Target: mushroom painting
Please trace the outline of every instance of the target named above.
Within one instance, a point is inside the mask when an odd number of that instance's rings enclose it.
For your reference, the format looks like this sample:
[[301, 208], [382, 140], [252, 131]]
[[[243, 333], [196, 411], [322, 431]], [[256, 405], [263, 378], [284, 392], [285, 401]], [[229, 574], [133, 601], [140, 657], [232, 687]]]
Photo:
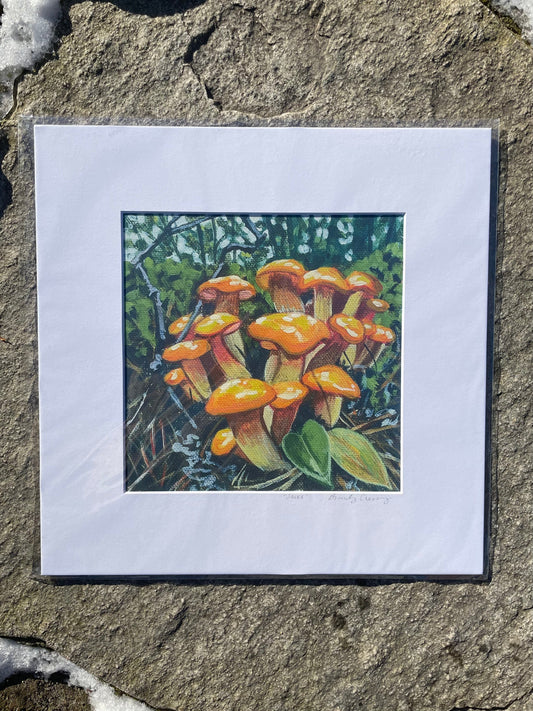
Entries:
[[123, 213], [124, 293], [125, 455], [124, 487], [127, 491], [184, 492], [342, 492], [352, 495], [370, 491], [384, 494], [401, 491], [401, 372], [404, 220], [402, 215], [325, 215], [132, 213]]

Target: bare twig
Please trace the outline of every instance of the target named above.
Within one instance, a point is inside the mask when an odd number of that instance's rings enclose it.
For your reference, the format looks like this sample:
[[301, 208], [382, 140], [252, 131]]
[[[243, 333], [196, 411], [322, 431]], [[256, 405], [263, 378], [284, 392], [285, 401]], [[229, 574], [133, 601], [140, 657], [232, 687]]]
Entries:
[[152, 243], [142, 252], [132, 260], [132, 264], [136, 266], [144, 261], [156, 247], [168, 237], [172, 235], [175, 235], [193, 228], [205, 221], [212, 219], [208, 216], [203, 216], [197, 219], [173, 229], [173, 226], [182, 215], [178, 215], [170, 221]]
[[172, 400], [183, 413], [187, 418], [189, 422], [194, 429], [198, 429], [196, 423], [193, 419], [189, 414], [187, 410], [183, 405], [178, 397], [169, 385], [167, 389], [169, 394], [169, 395]]
[[266, 235], [260, 231], [252, 221], [250, 217], [246, 215], [241, 215], [240, 217], [242, 221], [245, 225], [252, 233], [257, 240], [261, 243], [266, 239]]
[[142, 263], [138, 263], [136, 267], [148, 288], [149, 295], [153, 300], [156, 318], [156, 342], [157, 350], [161, 350], [166, 337], [164, 316], [161, 298], [159, 290], [153, 286]]

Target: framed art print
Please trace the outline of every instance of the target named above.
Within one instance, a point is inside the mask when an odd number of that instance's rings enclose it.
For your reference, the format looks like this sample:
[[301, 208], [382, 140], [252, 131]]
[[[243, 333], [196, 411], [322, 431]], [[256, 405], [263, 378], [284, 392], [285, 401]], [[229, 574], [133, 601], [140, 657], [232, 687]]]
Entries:
[[41, 573], [55, 576], [206, 575], [357, 576], [482, 576], [485, 570], [487, 360], [493, 157], [492, 128], [245, 128], [64, 125], [42, 123], [34, 126], [38, 281], [41, 486]]

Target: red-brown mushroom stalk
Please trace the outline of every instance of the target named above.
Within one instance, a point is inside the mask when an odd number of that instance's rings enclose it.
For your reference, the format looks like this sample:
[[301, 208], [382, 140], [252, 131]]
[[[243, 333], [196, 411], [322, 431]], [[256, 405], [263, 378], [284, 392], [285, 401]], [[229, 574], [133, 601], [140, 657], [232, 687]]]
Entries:
[[202, 319], [196, 326], [196, 335], [209, 340], [211, 348], [211, 352], [218, 366], [223, 372], [226, 379], [245, 378], [251, 377], [249, 372], [241, 362], [235, 358], [229, 349], [227, 343], [228, 336], [238, 330], [241, 324], [240, 318], [232, 314], [222, 312], [218, 312]]
[[332, 303], [334, 294], [339, 292], [343, 293], [346, 292], [346, 282], [344, 278], [336, 268], [324, 267], [319, 268], [305, 273], [300, 282], [300, 286], [302, 293], [313, 289], [314, 299], [314, 317], [322, 321], [327, 321], [332, 314]]
[[257, 467], [266, 471], [271, 471], [288, 468], [286, 464], [280, 456], [277, 448], [267, 431], [262, 415], [264, 407], [276, 398], [276, 393], [272, 386], [260, 380], [250, 378], [229, 380], [215, 390], [206, 404], [206, 410], [209, 414], [217, 416], [225, 416], [231, 429], [234, 434], [236, 442], [248, 460]]
[[200, 359], [210, 350], [209, 343], [203, 339], [188, 341], [186, 340], [175, 344], [167, 348], [163, 352], [162, 357], [166, 362], [180, 363], [183, 370], [188, 379], [196, 390], [204, 400], [210, 396], [211, 392], [211, 388], [206, 371]]
[[303, 313], [275, 313], [261, 317], [251, 324], [248, 329], [250, 336], [260, 341], [274, 344], [279, 353], [279, 366], [271, 382], [293, 381], [300, 379], [304, 369], [306, 355], [316, 347], [320, 341], [327, 339], [330, 335], [327, 325], [313, 317]]
[[379, 325], [375, 325], [375, 327], [368, 337], [367, 342], [367, 349], [362, 354], [360, 360], [360, 365], [367, 366], [373, 362], [378, 360], [384, 350], [394, 342], [396, 337], [391, 328]]
[[290, 382], [282, 382], [274, 384], [273, 387], [276, 392], [277, 397], [269, 405], [273, 412], [270, 430], [272, 437], [277, 444], [280, 444], [284, 436], [289, 432], [297, 414], [299, 408], [309, 391], [305, 385], [298, 381], [292, 381]]
[[351, 345], [361, 343], [364, 338], [364, 325], [357, 319], [341, 314], [334, 314], [328, 321], [331, 334], [323, 349], [314, 354], [308, 362], [306, 369], [312, 369], [330, 364], [334, 364], [342, 355], [347, 348]]
[[363, 322], [372, 322], [376, 313], [385, 313], [390, 307], [389, 303], [382, 299], [373, 298], [371, 299], [367, 299], [362, 302], [357, 313], [357, 317]]
[[363, 341], [359, 344], [352, 344], [347, 347], [344, 352], [341, 361], [343, 365], [346, 365], [354, 369], [363, 367], [362, 362], [369, 351], [370, 338], [377, 326], [373, 323], [368, 321], [362, 322], [364, 330], [364, 336]]
[[381, 283], [373, 276], [364, 272], [354, 271], [346, 278], [347, 289], [350, 293], [343, 309], [343, 314], [355, 317], [358, 312], [359, 307], [363, 300], [377, 296], [382, 291], [383, 287]]
[[[198, 298], [207, 303], [214, 302], [214, 313], [228, 313], [238, 316], [240, 302], [253, 298], [256, 294], [255, 288], [247, 281], [235, 275], [230, 275], [223, 277], [212, 278], [200, 285], [197, 290]], [[235, 330], [227, 339], [228, 348], [236, 359], [245, 365], [244, 344], [239, 330]]]
[[343, 398], [354, 399], [360, 397], [360, 390], [357, 384], [348, 376], [346, 372], [337, 366], [332, 365], [314, 369], [303, 376], [302, 381], [313, 393], [315, 413], [331, 428], [335, 425], [340, 416]]
[[256, 275], [256, 280], [259, 287], [264, 290], [268, 290], [270, 294], [277, 312], [304, 312], [304, 306], [299, 294], [299, 289], [300, 281], [305, 273], [305, 269], [301, 263], [291, 259], [282, 259], [273, 261], [259, 269]]
[[345, 354], [347, 361], [353, 365], [364, 365], [372, 360], [372, 355], [370, 351], [369, 346], [372, 341], [371, 337], [377, 325], [372, 322], [376, 313], [383, 313], [389, 309], [389, 303], [381, 299], [374, 298], [363, 300], [358, 309], [358, 315], [365, 330], [365, 341], [364, 345], [357, 348], [354, 344], [346, 349]]
[[164, 375], [164, 382], [168, 385], [173, 387], [180, 386], [189, 399], [198, 402], [202, 400], [200, 395], [186, 376], [182, 368], [175, 368]]

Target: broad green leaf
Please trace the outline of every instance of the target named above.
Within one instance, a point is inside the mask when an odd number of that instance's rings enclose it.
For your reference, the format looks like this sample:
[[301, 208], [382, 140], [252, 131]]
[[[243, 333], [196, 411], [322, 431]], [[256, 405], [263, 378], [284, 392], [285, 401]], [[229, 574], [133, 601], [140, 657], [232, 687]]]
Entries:
[[356, 432], [343, 428], [334, 428], [329, 433], [331, 456], [347, 473], [365, 483], [377, 485], [390, 489], [392, 488], [385, 466], [379, 454], [367, 438]]
[[311, 454], [318, 465], [321, 472], [330, 472], [331, 466], [330, 448], [328, 435], [324, 427], [315, 420], [310, 419], [306, 421], [302, 428], [301, 434], [304, 441]]
[[328, 437], [323, 427], [317, 422], [311, 420], [304, 424], [301, 434], [289, 432], [283, 439], [282, 446], [284, 453], [291, 462], [306, 475], [318, 481], [323, 485], [332, 488], [331, 475], [331, 463]]

